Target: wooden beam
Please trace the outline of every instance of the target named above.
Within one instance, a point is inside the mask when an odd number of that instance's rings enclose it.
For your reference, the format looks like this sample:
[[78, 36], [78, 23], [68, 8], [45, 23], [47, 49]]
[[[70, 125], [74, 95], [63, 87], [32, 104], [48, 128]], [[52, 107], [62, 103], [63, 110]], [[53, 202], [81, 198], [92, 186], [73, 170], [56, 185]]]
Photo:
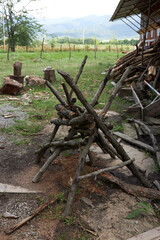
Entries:
[[114, 135], [121, 138], [122, 139], [129, 143], [131, 143], [131, 144], [139, 147], [149, 151], [153, 153], [155, 153], [154, 148], [149, 145], [142, 142], [138, 140], [132, 138], [120, 132], [113, 132], [113, 136]]

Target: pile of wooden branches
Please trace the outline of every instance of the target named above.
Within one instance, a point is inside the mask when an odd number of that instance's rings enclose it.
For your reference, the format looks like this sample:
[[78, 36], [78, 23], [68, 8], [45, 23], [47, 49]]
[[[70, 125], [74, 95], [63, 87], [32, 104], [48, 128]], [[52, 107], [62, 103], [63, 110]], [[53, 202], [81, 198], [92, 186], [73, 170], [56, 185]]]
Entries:
[[[70, 214], [79, 181], [82, 179], [98, 175], [100, 174], [109, 180], [118, 184], [126, 191], [136, 195], [134, 188], [128, 185], [119, 179], [118, 179], [111, 174], [106, 172], [120, 167], [127, 166], [134, 176], [138, 178], [141, 184], [147, 188], [138, 187], [136, 189], [139, 193], [146, 196], [147, 189], [152, 187], [152, 185], [142, 171], [134, 163], [134, 159], [131, 159], [117, 140], [115, 139], [110, 130], [110, 125], [105, 122], [104, 115], [107, 112], [117, 90], [117, 86], [113, 92], [104, 108], [99, 115], [95, 112], [94, 107], [97, 103], [100, 96], [110, 76], [111, 69], [108, 71], [104, 79], [101, 83], [90, 104], [82, 93], [77, 85], [78, 80], [81, 74], [87, 58], [87, 56], [85, 56], [75, 81], [66, 73], [60, 70], [58, 72], [70, 87], [70, 92], [67, 86], [63, 81], [62, 86], [67, 99], [64, 99], [50, 83], [46, 81], [47, 85], [60, 102], [61, 103], [55, 106], [59, 117], [50, 121], [55, 125], [52, 133], [47, 143], [37, 151], [37, 164], [41, 159], [42, 157], [48, 149], [52, 148], [52, 152], [50, 156], [33, 179], [33, 182], [38, 182], [43, 174], [60, 153], [67, 149], [79, 149], [79, 160], [78, 165], [68, 198], [64, 213], [64, 217]], [[104, 153], [109, 153], [112, 159], [114, 159], [116, 155], [122, 162], [122, 163], [111, 168], [99, 169], [87, 175], [81, 176], [81, 173], [85, 165], [86, 156], [88, 155], [92, 165], [93, 161], [90, 149], [92, 143], [96, 143], [101, 148]], [[65, 138], [56, 141], [56, 134], [60, 126], [63, 125], [69, 126], [69, 131]], [[156, 196], [156, 198], [160, 198], [160, 192], [150, 189], [149, 196]], [[73, 91], [84, 107], [84, 109], [76, 104], [76, 98], [72, 98]], [[126, 78], [130, 72], [132, 68], [127, 68], [119, 82]]]
[[160, 90], [160, 39], [157, 40], [157, 41], [152, 44], [148, 47], [146, 47], [143, 51], [141, 46], [137, 46], [135, 51], [130, 52], [118, 60], [114, 66], [113, 67], [111, 74], [113, 79], [114, 79], [118, 80], [122, 75], [127, 67], [132, 65], [132, 70], [128, 76], [125, 80], [123, 84], [128, 87], [129, 86], [134, 86], [139, 89], [143, 90], [147, 88], [146, 83], [145, 85], [144, 80], [149, 81], [152, 86], [157, 89]]

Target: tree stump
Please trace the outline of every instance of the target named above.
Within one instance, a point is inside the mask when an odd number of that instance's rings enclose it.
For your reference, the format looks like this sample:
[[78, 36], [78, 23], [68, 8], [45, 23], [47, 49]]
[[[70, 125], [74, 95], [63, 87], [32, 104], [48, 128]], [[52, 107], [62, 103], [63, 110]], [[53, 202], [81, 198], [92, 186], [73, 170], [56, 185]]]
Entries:
[[50, 82], [55, 82], [56, 81], [55, 70], [49, 67], [47, 68], [46, 68], [42, 71], [44, 71], [44, 79], [49, 81]]
[[20, 62], [15, 62], [13, 65], [13, 74], [10, 75], [10, 79], [13, 79], [22, 84], [24, 83], [24, 77], [25, 76], [21, 75], [22, 63]]

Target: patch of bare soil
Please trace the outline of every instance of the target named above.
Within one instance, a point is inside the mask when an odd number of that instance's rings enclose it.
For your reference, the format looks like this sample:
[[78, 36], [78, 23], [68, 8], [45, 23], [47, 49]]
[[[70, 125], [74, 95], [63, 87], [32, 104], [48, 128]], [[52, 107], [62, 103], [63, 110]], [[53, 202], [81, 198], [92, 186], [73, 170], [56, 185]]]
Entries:
[[[43, 164], [49, 155], [48, 151], [40, 164], [34, 164], [35, 156], [35, 150], [39, 148], [41, 144], [45, 143], [48, 135], [53, 129], [46, 130], [39, 135], [36, 135], [29, 138], [29, 143], [22, 146], [17, 146], [10, 140], [11, 136], [1, 134], [1, 138], [5, 139], [4, 149], [0, 149], [0, 182], [28, 188], [30, 190], [37, 190], [35, 194], [0, 194], [0, 214], [6, 211], [18, 216], [18, 219], [11, 219], [0, 217], [0, 240], [35, 240], [50, 240], [55, 239], [59, 240], [80, 239], [123, 240], [158, 226], [158, 221], [157, 216], [152, 212], [148, 212], [144, 215], [140, 215], [137, 219], [126, 219], [126, 216], [135, 208], [137, 203], [147, 199], [138, 198], [126, 194], [116, 186], [110, 183], [103, 182], [100, 178], [94, 179], [92, 178], [81, 181], [73, 207], [73, 215], [64, 221], [61, 218], [65, 203], [64, 199], [66, 199], [69, 190], [77, 167], [79, 152], [67, 152], [60, 156], [48, 169], [38, 183], [32, 183], [32, 179]], [[9, 236], [5, 235], [4, 230], [11, 228], [17, 223], [34, 212], [34, 210], [53, 195], [58, 195], [64, 192], [64, 197], [60, 197], [58, 202], [50, 206], [43, 211], [36, 217], [18, 230]], [[84, 174], [93, 170], [90, 166], [86, 165]], [[98, 235], [89, 234], [85, 229], [93, 231]], [[62, 128], [61, 133], [64, 134], [66, 130]], [[89, 200], [89, 205], [84, 199]]]

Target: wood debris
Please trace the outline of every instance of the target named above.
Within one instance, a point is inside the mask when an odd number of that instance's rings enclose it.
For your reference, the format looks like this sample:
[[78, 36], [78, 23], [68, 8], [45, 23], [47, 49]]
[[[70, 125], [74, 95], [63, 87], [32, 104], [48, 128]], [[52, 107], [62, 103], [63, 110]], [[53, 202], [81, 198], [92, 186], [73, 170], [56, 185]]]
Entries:
[[[133, 86], [133, 87], [137, 94], [140, 99], [148, 98], [150, 93], [149, 88], [144, 82], [144, 80], [145, 80], [155, 88], [159, 93], [160, 91], [160, 39], [158, 39], [148, 47], [146, 47], [143, 52], [142, 47], [137, 47], [137, 49], [133, 51], [128, 53], [117, 61], [113, 68], [111, 72], [112, 78], [116, 81], [118, 81], [128, 66], [132, 66], [132, 70], [129, 74], [127, 78], [124, 80], [123, 85], [124, 86], [128, 87]], [[143, 56], [143, 62], [142, 59], [142, 54]]]
[[[78, 88], [77, 83], [87, 58], [85, 56], [80, 68], [78, 77], [75, 82], [67, 73], [60, 70], [57, 71], [64, 79], [66, 83], [70, 86], [70, 92], [67, 86], [63, 81], [62, 85], [66, 98], [64, 99], [57, 91], [50, 82], [46, 81], [46, 84], [59, 101], [60, 103], [55, 106], [57, 112], [58, 118], [51, 120], [51, 123], [55, 125], [52, 133], [47, 143], [43, 145], [40, 149], [36, 151], [37, 156], [36, 163], [40, 162], [45, 153], [48, 149], [52, 148], [52, 152], [50, 156], [32, 180], [35, 183], [39, 181], [43, 174], [54, 160], [65, 150], [70, 149], [79, 149], [79, 160], [77, 168], [69, 194], [66, 206], [63, 214], [65, 218], [67, 216], [71, 213], [72, 206], [75, 196], [80, 178], [84, 177], [80, 175], [85, 165], [85, 161], [88, 154], [91, 166], [93, 163], [93, 159], [90, 150], [92, 143], [96, 143], [101, 148], [104, 153], [109, 153], [112, 159], [114, 159], [116, 155], [123, 163], [120, 165], [114, 167], [116, 168], [126, 166], [131, 171], [134, 176], [138, 178], [141, 184], [148, 188], [152, 188], [152, 185], [147, 178], [130, 158], [123, 148], [110, 131], [110, 125], [105, 120], [105, 114], [107, 111], [121, 85], [121, 82], [127, 78], [132, 68], [127, 68], [121, 77], [121, 81], [117, 86], [106, 105], [98, 115], [94, 109], [94, 107], [98, 102], [98, 100], [107, 82], [111, 77], [111, 69], [109, 69], [104, 79], [101, 83], [90, 104]], [[69, 126], [68, 134], [62, 140], [56, 140], [56, 135], [59, 128], [61, 125]], [[76, 96], [82, 104], [83, 108], [76, 104], [76, 98], [72, 98], [72, 92], [74, 92]], [[103, 171], [95, 172], [86, 177], [89, 177], [100, 174], [105, 171], [109, 171], [111, 169], [101, 169]], [[141, 189], [139, 186], [139, 192]]]

